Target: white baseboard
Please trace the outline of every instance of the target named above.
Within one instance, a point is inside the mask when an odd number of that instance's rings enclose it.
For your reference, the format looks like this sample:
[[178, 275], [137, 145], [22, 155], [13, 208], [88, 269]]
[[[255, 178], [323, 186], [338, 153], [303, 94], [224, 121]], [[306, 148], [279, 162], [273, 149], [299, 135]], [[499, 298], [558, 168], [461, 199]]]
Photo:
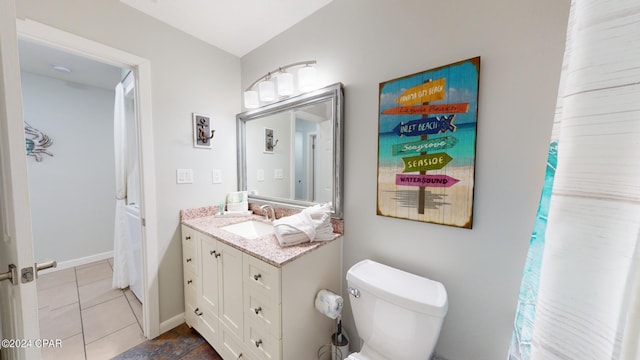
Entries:
[[57, 263], [57, 267], [45, 270], [39, 272], [39, 274], [43, 274], [62, 270], [91, 263], [111, 258], [113, 257], [113, 251], [110, 251], [81, 258], [80, 258], [59, 262]]
[[160, 334], [162, 334], [184, 323], [185, 323], [185, 316], [184, 312], [183, 312], [167, 320], [160, 323]]

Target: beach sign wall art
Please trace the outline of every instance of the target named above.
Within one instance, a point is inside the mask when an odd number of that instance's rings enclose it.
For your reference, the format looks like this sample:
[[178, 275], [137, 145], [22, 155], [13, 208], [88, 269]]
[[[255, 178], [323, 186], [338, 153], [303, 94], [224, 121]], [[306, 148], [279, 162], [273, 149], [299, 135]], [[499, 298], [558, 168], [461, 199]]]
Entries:
[[441, 67], [381, 83], [379, 87], [379, 117], [377, 213], [379, 215], [467, 228], [472, 227], [478, 97], [480, 56]]

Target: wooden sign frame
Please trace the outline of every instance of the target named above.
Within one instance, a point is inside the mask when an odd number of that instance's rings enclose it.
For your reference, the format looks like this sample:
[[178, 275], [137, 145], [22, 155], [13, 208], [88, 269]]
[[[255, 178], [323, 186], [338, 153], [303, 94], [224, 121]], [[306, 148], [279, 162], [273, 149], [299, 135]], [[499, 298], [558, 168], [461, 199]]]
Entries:
[[480, 57], [477, 57], [380, 83], [379, 90], [378, 158], [377, 215], [468, 228], [472, 228], [474, 187]]

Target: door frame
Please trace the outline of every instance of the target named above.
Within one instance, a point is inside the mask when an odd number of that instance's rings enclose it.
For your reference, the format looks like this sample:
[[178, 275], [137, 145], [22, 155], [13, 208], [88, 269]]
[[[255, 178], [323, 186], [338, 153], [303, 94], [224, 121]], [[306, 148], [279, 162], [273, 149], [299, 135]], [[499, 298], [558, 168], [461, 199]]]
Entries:
[[[25, 340], [38, 338], [39, 332], [37, 293], [35, 281], [22, 282], [20, 278], [21, 269], [34, 269], [34, 260], [29, 203], [26, 154], [24, 144], [24, 130], [15, 15], [15, 0], [0, 0], [0, 97], [0, 250], [0, 263], [3, 267], [0, 272], [8, 271], [8, 266], [15, 265], [18, 272], [15, 286], [5, 280], [0, 283], [0, 312], [3, 317], [0, 331], [3, 339]], [[34, 346], [1, 346], [0, 351], [0, 358], [13, 359], [40, 359], [40, 349]]]
[[143, 333], [149, 339], [157, 337], [160, 333], [158, 274], [159, 263], [158, 256], [155, 171], [152, 117], [151, 86], [151, 73], [149, 60], [123, 51], [29, 19], [16, 19], [18, 37], [104, 63], [123, 68], [131, 68], [135, 75], [136, 81], [136, 104], [140, 168], [141, 196], [142, 242], [143, 283], [144, 301], [142, 305], [143, 309]]

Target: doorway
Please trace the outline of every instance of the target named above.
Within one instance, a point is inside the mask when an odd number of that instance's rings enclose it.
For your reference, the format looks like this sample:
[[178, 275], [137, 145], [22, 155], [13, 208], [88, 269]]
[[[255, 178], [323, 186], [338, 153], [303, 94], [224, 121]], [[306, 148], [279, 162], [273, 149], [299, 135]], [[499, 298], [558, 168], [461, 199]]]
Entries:
[[[158, 285], [156, 280], [158, 271], [157, 244], [157, 222], [155, 214], [155, 192], [153, 142], [153, 135], [151, 123], [150, 76], [150, 66], [147, 60], [136, 56], [33, 21], [17, 19], [18, 38], [57, 49], [70, 54], [81, 55], [86, 58], [121, 68], [131, 69], [136, 79], [136, 90], [135, 95], [139, 134], [140, 184], [140, 218], [142, 225], [141, 239], [142, 269], [142, 291], [144, 295], [142, 328], [146, 337], [151, 338], [158, 336], [160, 331], [159, 312]], [[91, 149], [77, 149], [77, 151], [90, 152]], [[91, 116], [87, 113], [86, 119], [90, 122]], [[78, 164], [78, 170], [82, 170], [82, 164]]]
[[[130, 209], [139, 209], [140, 199], [138, 163], [137, 124], [135, 113], [135, 81], [131, 70], [102, 63], [20, 38], [19, 43], [23, 107], [26, 133], [31, 219], [35, 261], [41, 263], [54, 259], [58, 261], [58, 269], [40, 276], [37, 283], [41, 338], [52, 338], [54, 334], [68, 345], [61, 354], [62, 349], [42, 349], [54, 351], [46, 355], [96, 358], [100, 356], [114, 356], [143, 340], [142, 324], [141, 257], [139, 242], [141, 235], [139, 210], [132, 217]], [[114, 233], [118, 233], [116, 204], [114, 153], [116, 144], [120, 145], [127, 177], [126, 216], [119, 223], [125, 227], [121, 241], [124, 246], [114, 246]], [[123, 115], [119, 121], [123, 124], [119, 142], [114, 139], [114, 112]], [[117, 284], [127, 291], [112, 288], [114, 273], [124, 277], [125, 284]], [[122, 111], [114, 110], [114, 102], [120, 106]], [[126, 267], [113, 271], [118, 264]]]

